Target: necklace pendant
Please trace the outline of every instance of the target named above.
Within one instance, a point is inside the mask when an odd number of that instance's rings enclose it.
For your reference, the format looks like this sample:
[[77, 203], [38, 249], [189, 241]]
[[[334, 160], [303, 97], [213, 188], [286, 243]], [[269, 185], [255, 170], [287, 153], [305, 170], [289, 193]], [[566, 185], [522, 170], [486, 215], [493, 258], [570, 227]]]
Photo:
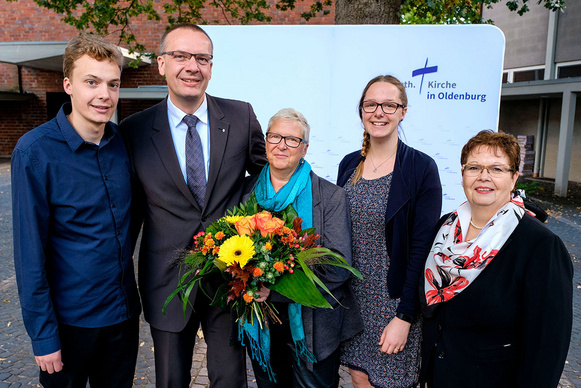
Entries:
[[377, 168], [376, 167], [373, 171], [375, 174], [377, 172]]

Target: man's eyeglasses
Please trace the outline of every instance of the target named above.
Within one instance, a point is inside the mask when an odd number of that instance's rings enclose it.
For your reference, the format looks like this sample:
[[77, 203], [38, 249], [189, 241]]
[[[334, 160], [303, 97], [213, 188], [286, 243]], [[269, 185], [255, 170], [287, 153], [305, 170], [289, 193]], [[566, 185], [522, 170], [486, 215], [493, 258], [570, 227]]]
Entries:
[[189, 61], [193, 56], [198, 64], [198, 65], [203, 66], [209, 65], [213, 58], [213, 55], [209, 54], [196, 54], [178, 50], [176, 51], [170, 51], [161, 53], [161, 55], [168, 55], [172, 57], [175, 62], [181, 63], [185, 63]]
[[282, 136], [282, 135], [270, 132], [267, 132], [265, 136], [267, 142], [271, 144], [279, 144], [283, 138], [286, 145], [287, 146], [291, 148], [296, 148], [300, 146], [301, 142], [306, 142], [302, 139], [298, 137], [290, 136]]
[[396, 112], [399, 107], [404, 108], [406, 107], [404, 105], [393, 102], [387, 102], [379, 104], [379, 103], [372, 101], [364, 101], [362, 105], [363, 111], [367, 113], [374, 113], [377, 109], [378, 106], [381, 106], [382, 111], [386, 114], [392, 114]]
[[475, 177], [480, 175], [485, 168], [489, 175], [493, 177], [503, 177], [508, 173], [514, 171], [510, 167], [503, 165], [498, 165], [500, 164], [486, 166], [484, 165], [471, 163], [467, 164], [463, 164], [462, 169], [463, 173], [467, 176]]

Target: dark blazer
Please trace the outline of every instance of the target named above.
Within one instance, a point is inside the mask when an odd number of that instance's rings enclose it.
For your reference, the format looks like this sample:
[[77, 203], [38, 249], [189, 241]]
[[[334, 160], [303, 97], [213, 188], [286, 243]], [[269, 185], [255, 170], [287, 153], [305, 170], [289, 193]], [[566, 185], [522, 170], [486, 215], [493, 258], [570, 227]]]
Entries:
[[[441, 209], [442, 199], [442, 190], [437, 167], [435, 161], [429, 156], [406, 145], [400, 140], [398, 146], [385, 218], [385, 229], [387, 250], [391, 261], [387, 281], [389, 293], [392, 298], [401, 298], [397, 311], [413, 318], [419, 312], [418, 285], [428, 253], [430, 249]], [[346, 185], [350, 176], [362, 159], [359, 150], [344, 157], [339, 166], [337, 184], [342, 187]]]
[[[341, 304], [340, 305], [324, 291], [320, 290], [334, 309], [317, 309], [302, 307], [302, 317], [307, 347], [315, 356], [319, 360], [323, 360], [336, 350], [342, 341], [349, 339], [362, 330], [363, 323], [359, 312], [359, 308], [349, 281], [351, 275], [348, 271], [335, 267], [327, 266], [323, 270], [314, 268], [315, 272]], [[350, 265], [352, 260], [350, 219], [347, 200], [344, 190], [311, 172], [313, 204], [313, 225], [316, 234], [320, 234], [319, 244], [332, 250], [343, 257]], [[274, 292], [269, 295], [272, 302], [290, 302], [290, 300]], [[255, 180], [250, 180], [250, 187], [254, 186]]]
[[[180, 251], [189, 246], [194, 235], [208, 227], [215, 220], [223, 216], [226, 210], [240, 203], [245, 173], [258, 174], [266, 162], [264, 140], [260, 126], [249, 103], [218, 98], [207, 95], [210, 135], [210, 165], [204, 206], [200, 207], [189, 190], [180, 169], [169, 126], [166, 100], [144, 111], [131, 116], [121, 123], [120, 128], [131, 158], [134, 176], [132, 232], [135, 239], [143, 224], [143, 231], [140, 248], [138, 277], [145, 318], [155, 328], [171, 332], [180, 332], [187, 323], [177, 298], [172, 301], [163, 316], [162, 308], [166, 299], [175, 288], [178, 280], [178, 267], [172, 264]], [[195, 301], [197, 286], [191, 294], [190, 300]], [[191, 314], [190, 308], [187, 313], [187, 320]]]
[[572, 281], [573, 269], [570, 257], [560, 238], [531, 216], [526, 214], [494, 259], [472, 283], [458, 295], [436, 307], [431, 318], [424, 318], [423, 374], [434, 371], [434, 387], [457, 388], [527, 388], [531, 387], [548, 388], [556, 387], [562, 372], [569, 345], [572, 323]]

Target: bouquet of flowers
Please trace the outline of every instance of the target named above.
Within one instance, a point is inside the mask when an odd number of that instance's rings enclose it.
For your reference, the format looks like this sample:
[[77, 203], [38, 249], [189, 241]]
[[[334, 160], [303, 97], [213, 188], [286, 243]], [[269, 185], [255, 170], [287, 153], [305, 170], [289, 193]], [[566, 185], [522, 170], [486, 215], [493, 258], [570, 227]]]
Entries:
[[310, 307], [331, 308], [331, 306], [319, 290], [317, 286], [332, 296], [330, 291], [310, 268], [315, 265], [331, 265], [344, 268], [361, 279], [361, 274], [353, 268], [340, 256], [331, 251], [316, 244], [317, 239], [321, 236], [314, 233], [314, 228], [301, 230], [302, 220], [290, 204], [283, 212], [274, 213], [260, 209], [254, 194], [248, 201], [229, 211], [226, 216], [219, 219], [209, 226], [205, 232], [201, 232], [195, 236], [193, 249], [185, 253], [181, 261], [181, 270], [177, 288], [170, 294], [165, 303], [164, 310], [173, 298], [179, 297], [185, 315], [189, 300], [189, 296], [196, 283], [212, 274], [221, 273], [223, 281], [213, 298], [211, 305], [224, 307], [229, 306], [235, 310], [240, 324], [259, 322], [260, 328], [268, 328], [268, 322], [279, 322], [276, 309], [270, 302], [256, 302], [257, 291], [264, 286], [283, 295], [301, 305]]

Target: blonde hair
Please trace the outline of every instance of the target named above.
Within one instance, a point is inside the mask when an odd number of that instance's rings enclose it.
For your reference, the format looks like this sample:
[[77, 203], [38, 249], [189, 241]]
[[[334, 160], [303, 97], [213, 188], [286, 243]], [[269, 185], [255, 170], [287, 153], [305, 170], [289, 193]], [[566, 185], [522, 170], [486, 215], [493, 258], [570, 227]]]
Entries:
[[[400, 97], [402, 101], [402, 105], [406, 108], [408, 101], [407, 94], [405, 90], [405, 86], [396, 77], [389, 75], [381, 75], [370, 80], [364, 89], [358, 105], [358, 110], [360, 118], [363, 119], [363, 103], [365, 99], [365, 96], [368, 90], [374, 83], [381, 82], [385, 82], [396, 86], [400, 93]], [[361, 154], [362, 159], [356, 168], [354, 177], [351, 181], [351, 185], [355, 185], [361, 178], [363, 173], [364, 163], [370, 147], [370, 137], [368, 132], [364, 130]]]
[[72, 38], [65, 49], [63, 61], [63, 72], [65, 78], [70, 78], [76, 61], [83, 56], [86, 55], [98, 61], [103, 61], [108, 60], [114, 63], [122, 70], [124, 59], [122, 54], [118, 47], [109, 42], [103, 37], [92, 34], [82, 33], [77, 36]]

